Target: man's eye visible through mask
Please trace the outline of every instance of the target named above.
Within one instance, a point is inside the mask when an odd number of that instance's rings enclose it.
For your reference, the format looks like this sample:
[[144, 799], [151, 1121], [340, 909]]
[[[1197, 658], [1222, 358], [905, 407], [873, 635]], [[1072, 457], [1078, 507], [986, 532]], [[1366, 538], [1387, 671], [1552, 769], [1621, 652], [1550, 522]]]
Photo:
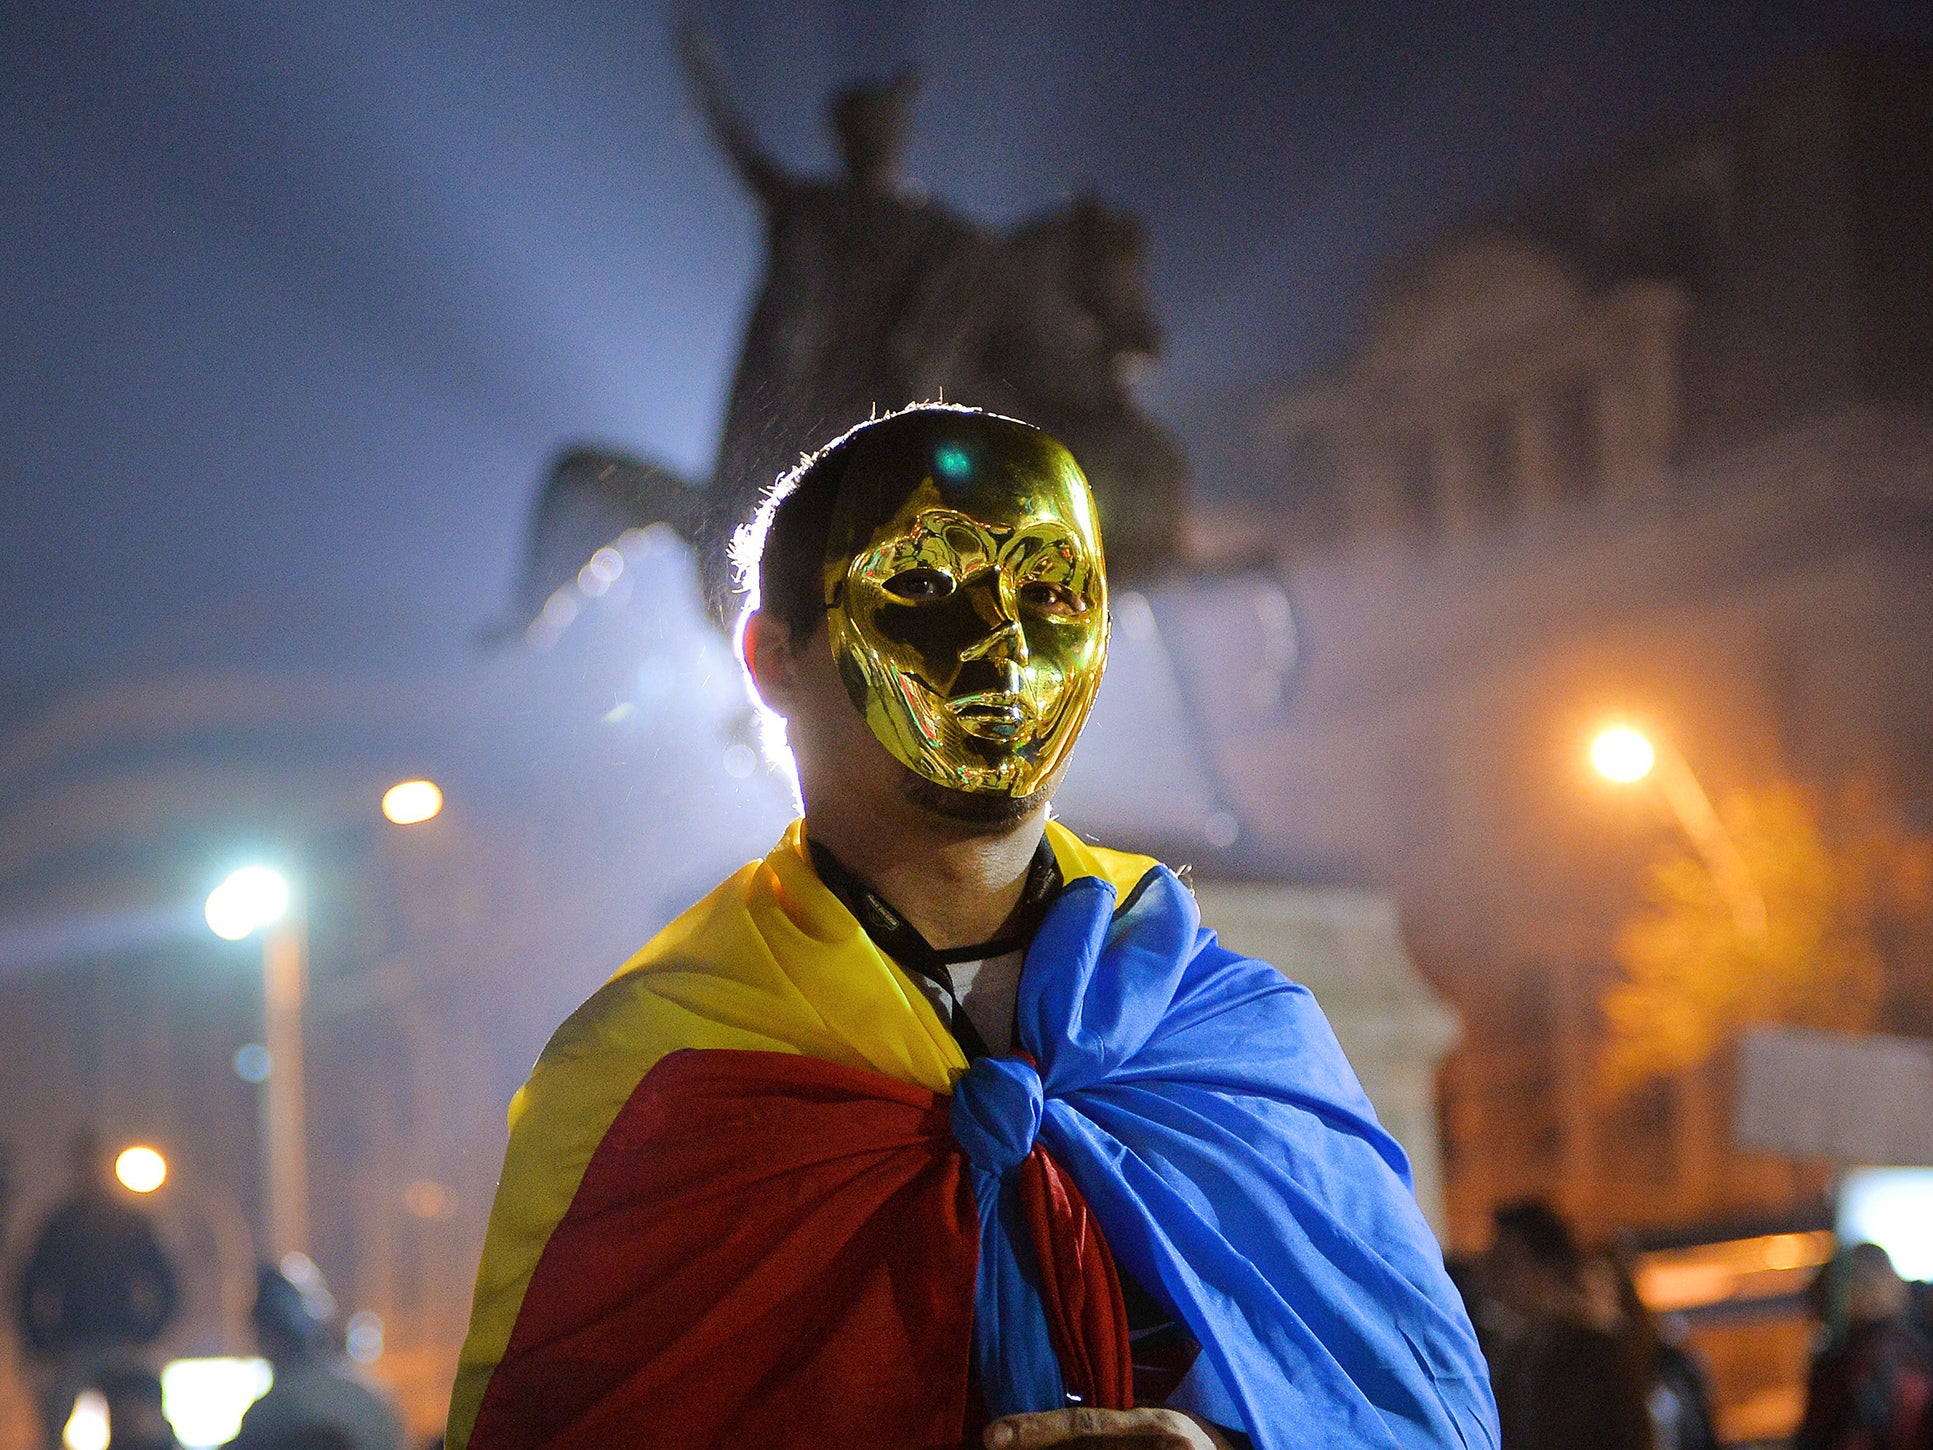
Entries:
[[1047, 581], [1035, 580], [1022, 585], [1019, 591], [1020, 602], [1041, 613], [1061, 617], [1076, 617], [1086, 612], [1087, 602], [1083, 597], [1067, 586]]
[[930, 568], [916, 568], [899, 572], [882, 585], [887, 592], [901, 599], [916, 602], [922, 602], [942, 599], [953, 593], [955, 582], [951, 576], [939, 570]]

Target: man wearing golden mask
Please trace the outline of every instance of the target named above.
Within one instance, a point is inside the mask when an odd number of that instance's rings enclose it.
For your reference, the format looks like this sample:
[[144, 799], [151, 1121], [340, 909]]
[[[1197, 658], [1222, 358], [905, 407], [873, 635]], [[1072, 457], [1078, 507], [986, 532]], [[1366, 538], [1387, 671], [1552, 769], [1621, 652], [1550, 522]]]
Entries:
[[1475, 1339], [1414, 1199], [1402, 1150], [1385, 1134], [1308, 992], [1218, 944], [1176, 876], [1152, 860], [1090, 846], [1049, 818], [1049, 805], [1098, 689], [1109, 641], [1106, 567], [1090, 490], [1067, 450], [1029, 425], [965, 409], [924, 405], [854, 428], [780, 483], [745, 538], [756, 592], [742, 630], [745, 662], [765, 704], [785, 719], [806, 813], [763, 861], [747, 865], [655, 938], [559, 1029], [518, 1098], [451, 1413], [452, 1450], [629, 1446], [940, 1447], [1495, 1446], [1495, 1414]]

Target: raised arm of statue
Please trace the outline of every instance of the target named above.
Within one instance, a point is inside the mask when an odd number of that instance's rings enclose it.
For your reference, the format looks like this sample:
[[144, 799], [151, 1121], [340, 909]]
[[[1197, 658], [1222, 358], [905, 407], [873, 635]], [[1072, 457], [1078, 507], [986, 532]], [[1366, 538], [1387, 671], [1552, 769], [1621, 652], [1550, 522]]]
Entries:
[[746, 118], [729, 93], [716, 50], [688, 9], [681, 15], [678, 25], [679, 55], [716, 140], [743, 181], [762, 203], [768, 203], [783, 189], [790, 178], [781, 164], [761, 149]]

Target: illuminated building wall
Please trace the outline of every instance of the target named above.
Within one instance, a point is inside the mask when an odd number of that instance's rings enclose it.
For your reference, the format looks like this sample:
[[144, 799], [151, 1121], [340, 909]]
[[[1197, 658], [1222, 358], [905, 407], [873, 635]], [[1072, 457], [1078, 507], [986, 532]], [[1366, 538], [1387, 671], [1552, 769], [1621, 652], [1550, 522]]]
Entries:
[[[1728, 1073], [1723, 1064], [1611, 1105], [1594, 1094], [1591, 1074], [1617, 923], [1631, 911], [1646, 862], [1674, 841], [1669, 816], [1644, 793], [1614, 794], [1587, 769], [1584, 744], [1603, 719], [1636, 712], [1669, 734], [1714, 791], [1784, 779], [1819, 788], [1867, 778], [1923, 829], [1933, 822], [1933, 368], [1933, 78], [1923, 64], [1842, 58], [1801, 68], [1703, 124], [1556, 183], [1432, 245], [1384, 279], [1358, 346], [1329, 373], [1277, 402], [1259, 445], [1258, 466], [1278, 487], [1276, 543], [1301, 651], [1278, 721], [1216, 742], [1247, 819], [1288, 853], [1396, 892], [1418, 960], [1459, 1005], [1468, 1038], [1444, 1078], [1452, 1230], [1465, 1245], [1484, 1240], [1488, 1206], [1517, 1192], [1550, 1191], [1594, 1228], [1675, 1223], [1791, 1204], [1818, 1190], [1820, 1174], [1728, 1153]], [[1253, 514], [1211, 519], [1206, 544], [1248, 536]]]

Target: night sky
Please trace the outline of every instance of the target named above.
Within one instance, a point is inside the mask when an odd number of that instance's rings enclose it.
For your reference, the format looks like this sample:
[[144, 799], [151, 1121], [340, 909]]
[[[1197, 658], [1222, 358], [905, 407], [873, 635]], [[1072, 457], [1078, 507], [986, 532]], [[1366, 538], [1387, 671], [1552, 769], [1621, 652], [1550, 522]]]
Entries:
[[[0, 80], [0, 398], [0, 706], [109, 673], [191, 665], [396, 667], [456, 659], [503, 608], [535, 479], [561, 441], [603, 439], [703, 474], [759, 259], [756, 217], [706, 138], [671, 59], [667, 7], [618, 0], [113, 4], [44, 1], [6, 6]], [[1250, 396], [1318, 363], [1344, 339], [1375, 264], [1490, 199], [1702, 107], [1781, 59], [1851, 40], [1933, 41], [1933, 8], [1920, 3], [1344, 5], [710, 0], [699, 7], [761, 136], [792, 166], [831, 167], [819, 106], [835, 83], [916, 62], [928, 77], [911, 170], [939, 199], [1002, 225], [1087, 186], [1145, 218], [1169, 349], [1147, 396], [1194, 441], [1213, 444], [1217, 398]]]

